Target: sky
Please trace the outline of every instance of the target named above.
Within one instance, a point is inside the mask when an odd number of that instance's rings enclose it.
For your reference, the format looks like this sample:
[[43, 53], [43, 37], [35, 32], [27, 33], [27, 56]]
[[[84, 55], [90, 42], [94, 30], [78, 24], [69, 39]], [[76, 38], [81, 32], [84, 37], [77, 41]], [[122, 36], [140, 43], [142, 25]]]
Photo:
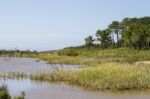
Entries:
[[99, 29], [103, 29], [107, 27], [113, 20], [121, 21], [125, 17], [137, 17], [150, 16], [150, 0], [0, 0], [0, 49], [12, 49], [17, 48], [21, 50], [37, 50], [39, 51], [60, 49], [66, 47], [79, 45], [84, 44], [84, 38], [90, 35], [95, 35], [95, 32]]

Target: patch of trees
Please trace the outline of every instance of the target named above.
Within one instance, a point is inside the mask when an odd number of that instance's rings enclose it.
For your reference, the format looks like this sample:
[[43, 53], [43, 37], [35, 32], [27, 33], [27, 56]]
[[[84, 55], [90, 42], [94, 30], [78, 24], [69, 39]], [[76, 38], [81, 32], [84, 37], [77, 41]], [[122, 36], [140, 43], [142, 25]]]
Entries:
[[137, 49], [141, 50], [142, 49], [150, 49], [150, 17], [142, 17], [140, 18], [125, 18], [121, 21], [114, 21], [110, 24], [109, 24], [107, 28], [102, 30], [97, 30], [95, 36], [96, 34], [96, 39], [93, 38], [93, 36], [89, 36], [86, 38], [85, 39], [85, 46], [89, 48], [94, 46], [96, 40], [101, 48], [106, 48], [111, 47], [116, 48], [125, 47]]
[[30, 57], [38, 55], [39, 53], [36, 51], [24, 50], [26, 51], [18, 50], [0, 50], [0, 56], [14, 57], [23, 57], [30, 56], [28, 57], [32, 56]]

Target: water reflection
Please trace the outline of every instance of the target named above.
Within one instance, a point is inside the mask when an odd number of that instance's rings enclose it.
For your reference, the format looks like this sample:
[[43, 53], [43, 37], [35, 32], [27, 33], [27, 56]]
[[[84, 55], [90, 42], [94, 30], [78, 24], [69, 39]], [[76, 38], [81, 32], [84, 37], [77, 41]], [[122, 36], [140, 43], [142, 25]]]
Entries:
[[44, 72], [42, 71], [47, 72], [49, 72], [53, 70], [54, 68], [55, 66], [55, 68], [58, 67], [65, 70], [79, 69], [79, 66], [77, 65], [57, 65], [47, 64], [47, 63], [43, 61], [39, 61], [38, 59], [34, 58], [16, 58], [18, 57], [14, 58], [0, 57], [0, 72], [19, 72], [17, 71], [27, 73]]
[[115, 92], [94, 92], [86, 91], [80, 88], [61, 83], [57, 84], [47, 82], [43, 82], [33, 81], [29, 79], [9, 79], [3, 80], [5, 79], [0, 79], [0, 85], [5, 84], [3, 83], [7, 84], [9, 92], [12, 97], [20, 95], [20, 93], [24, 91], [26, 94], [25, 99], [61, 99], [59, 98], [64, 99], [150, 99], [150, 96], [148, 91], [126, 91], [117, 93]]

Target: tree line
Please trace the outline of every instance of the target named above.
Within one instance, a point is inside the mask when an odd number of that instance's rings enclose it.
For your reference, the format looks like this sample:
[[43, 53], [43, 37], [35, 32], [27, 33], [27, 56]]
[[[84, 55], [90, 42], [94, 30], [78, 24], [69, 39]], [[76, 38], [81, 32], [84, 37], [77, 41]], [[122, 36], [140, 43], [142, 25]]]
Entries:
[[36, 51], [24, 50], [25, 51], [21, 50], [0, 50], [0, 56], [14, 57], [24, 57], [32, 55], [32, 56], [35, 55], [33, 56], [40, 54], [35, 50]]
[[[141, 50], [142, 49], [150, 49], [150, 17], [143, 17], [139, 18], [125, 18], [121, 21], [114, 21], [110, 24], [108, 26], [106, 29], [100, 30], [100, 29], [96, 31], [96, 35], [95, 33], [96, 38], [94, 39], [93, 35], [92, 37], [91, 35], [85, 38], [85, 46], [89, 48], [94, 46], [97, 45], [102, 48], [110, 48], [108, 47], [116, 48], [125, 47], [137, 49]], [[95, 43], [98, 42], [97, 44]]]

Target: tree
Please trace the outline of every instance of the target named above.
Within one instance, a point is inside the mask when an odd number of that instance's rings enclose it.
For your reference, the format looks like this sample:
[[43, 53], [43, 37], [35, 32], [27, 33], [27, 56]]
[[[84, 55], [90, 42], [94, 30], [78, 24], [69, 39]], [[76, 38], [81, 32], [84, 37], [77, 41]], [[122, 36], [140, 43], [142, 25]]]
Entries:
[[116, 34], [117, 36], [117, 47], [119, 47], [119, 37], [120, 27], [120, 23], [118, 21], [114, 21], [109, 25], [109, 29], [113, 31], [112, 32]]
[[111, 41], [110, 36], [111, 31], [108, 29], [104, 30], [99, 30], [96, 32], [97, 40], [100, 41], [101, 47], [103, 48], [107, 48]]
[[[106, 48], [112, 45], [116, 45], [117, 49], [119, 47], [127, 47], [141, 50], [142, 49], [150, 49], [150, 17], [143, 17], [139, 18], [125, 18], [121, 21], [120, 22], [116, 21], [114, 21], [109, 25], [107, 26], [109, 27], [103, 30], [99, 30], [96, 32], [97, 40], [99, 41], [102, 48]], [[93, 40], [92, 36], [90, 36], [85, 39], [86, 43], [86, 46], [92, 46], [93, 44]], [[115, 38], [114, 34], [116, 34], [116, 38]], [[116, 39], [117, 41], [118, 42], [113, 41]]]
[[122, 38], [124, 42], [125, 43], [130, 47], [132, 47], [136, 49], [137, 49], [141, 50], [139, 49], [149, 48], [149, 40], [150, 34], [149, 36], [150, 30], [149, 32], [150, 24], [150, 17], [144, 17], [140, 18], [125, 18], [122, 22], [124, 28], [122, 30]]
[[93, 46], [93, 42], [96, 41], [92, 38], [94, 37], [90, 35], [91, 36], [86, 37], [85, 40], [85, 46], [87, 46], [89, 48]]

